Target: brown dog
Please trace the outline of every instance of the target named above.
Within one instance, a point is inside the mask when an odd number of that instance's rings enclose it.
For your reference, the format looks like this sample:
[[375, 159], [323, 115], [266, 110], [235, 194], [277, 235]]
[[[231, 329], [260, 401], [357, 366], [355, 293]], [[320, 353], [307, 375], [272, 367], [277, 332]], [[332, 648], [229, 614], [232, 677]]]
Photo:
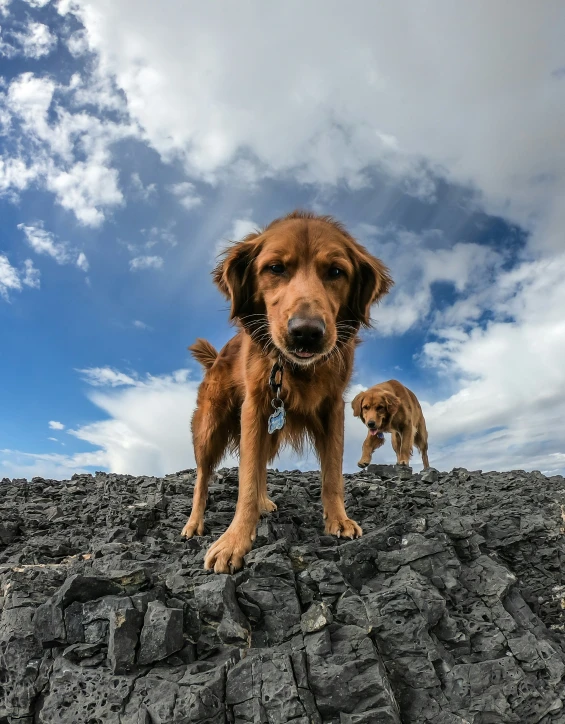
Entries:
[[360, 527], [346, 515], [342, 471], [344, 427], [344, 391], [350, 378], [359, 328], [370, 324], [370, 306], [389, 291], [392, 281], [387, 268], [363, 248], [334, 219], [296, 211], [285, 218], [273, 221], [263, 232], [252, 233], [228, 250], [214, 272], [214, 281], [231, 302], [231, 317], [241, 328], [219, 353], [205, 340], [199, 340], [189, 349], [207, 371], [200, 386], [192, 426], [197, 472], [192, 511], [181, 535], [188, 537], [202, 535], [209, 477], [227, 449], [240, 451], [239, 492], [234, 519], [225, 533], [210, 547], [205, 559], [205, 567], [222, 573], [241, 568], [244, 555], [251, 549], [260, 513], [277, 509], [267, 496], [266, 467], [275, 457], [281, 444], [289, 443], [298, 451], [306, 440], [312, 442], [321, 461], [322, 495], [326, 533], [353, 538], [362, 534]]
[[389, 380], [358, 394], [351, 403], [355, 417], [360, 417], [368, 428], [368, 434], [363, 444], [361, 458], [358, 463], [359, 467], [364, 468], [370, 463], [373, 452], [384, 444], [383, 432], [390, 432], [392, 445], [397, 457], [397, 463], [408, 466], [414, 443], [421, 453], [424, 468], [429, 468], [428, 452], [428, 436], [424, 417], [419, 403], [413, 392], [396, 380]]

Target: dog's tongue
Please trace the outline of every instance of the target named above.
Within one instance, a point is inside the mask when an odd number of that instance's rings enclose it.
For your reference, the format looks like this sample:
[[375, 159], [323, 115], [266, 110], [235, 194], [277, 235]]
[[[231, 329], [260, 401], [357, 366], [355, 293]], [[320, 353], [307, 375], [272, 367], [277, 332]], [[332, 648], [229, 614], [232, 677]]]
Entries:
[[377, 435], [379, 432], [379, 430], [377, 429], [370, 429], [370, 435], [373, 436]]

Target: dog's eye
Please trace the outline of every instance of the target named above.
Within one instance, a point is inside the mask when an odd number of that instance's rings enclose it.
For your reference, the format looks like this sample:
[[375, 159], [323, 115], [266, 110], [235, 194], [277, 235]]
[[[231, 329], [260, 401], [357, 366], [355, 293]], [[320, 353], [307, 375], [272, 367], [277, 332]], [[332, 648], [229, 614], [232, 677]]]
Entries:
[[285, 269], [284, 265], [280, 264], [274, 264], [269, 266], [269, 269], [273, 274], [280, 275], [284, 273]]
[[332, 279], [335, 279], [340, 277], [344, 275], [344, 272], [339, 268], [334, 266], [329, 269], [328, 273], [328, 277]]
[[382, 405], [379, 405], [376, 409], [381, 412], [385, 409], [384, 408]]

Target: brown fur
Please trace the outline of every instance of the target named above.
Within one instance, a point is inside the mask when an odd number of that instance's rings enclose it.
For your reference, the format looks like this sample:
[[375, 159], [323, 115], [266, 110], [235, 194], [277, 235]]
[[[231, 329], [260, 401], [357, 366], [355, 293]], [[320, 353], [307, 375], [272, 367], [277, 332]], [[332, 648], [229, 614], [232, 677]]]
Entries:
[[206, 369], [210, 369], [216, 360], [218, 355], [217, 350], [206, 340], [198, 338], [193, 345], [189, 346], [188, 349], [196, 360]]
[[[214, 281], [231, 303], [231, 318], [239, 325], [239, 331], [223, 348], [209, 367], [214, 348], [197, 341], [194, 354], [207, 370], [200, 387], [192, 427], [197, 473], [192, 510], [182, 536], [202, 535], [209, 477], [227, 449], [240, 452], [239, 493], [234, 519], [225, 533], [209, 548], [204, 567], [223, 573], [240, 568], [245, 554], [251, 549], [259, 516], [277, 508], [267, 495], [266, 469], [284, 443], [300, 450], [306, 441], [312, 443], [321, 461], [322, 493], [326, 533], [351, 537], [361, 535], [361, 528], [346, 516], [342, 472], [344, 421], [343, 394], [350, 378], [359, 328], [370, 324], [370, 306], [389, 291], [392, 281], [386, 267], [356, 242], [334, 219], [296, 211], [285, 218], [273, 221], [264, 231], [254, 233], [229, 248], [214, 271]], [[322, 320], [326, 330], [312, 359], [299, 358], [301, 351], [290, 342], [288, 321], [296, 317]], [[271, 368], [279, 356], [283, 359], [284, 377], [281, 394], [287, 413], [286, 427], [269, 436], [267, 428], [273, 394], [268, 384]]]
[[[408, 465], [415, 445], [421, 453], [424, 468], [429, 468], [428, 452], [428, 436], [425, 421], [421, 407], [414, 393], [396, 380], [388, 380], [358, 394], [351, 403], [355, 417], [359, 417], [367, 425], [371, 422], [375, 423], [375, 430], [391, 433], [391, 441], [399, 464]], [[372, 435], [370, 429], [363, 444], [361, 457], [357, 466], [364, 468], [370, 463], [373, 452], [384, 444], [384, 440]]]

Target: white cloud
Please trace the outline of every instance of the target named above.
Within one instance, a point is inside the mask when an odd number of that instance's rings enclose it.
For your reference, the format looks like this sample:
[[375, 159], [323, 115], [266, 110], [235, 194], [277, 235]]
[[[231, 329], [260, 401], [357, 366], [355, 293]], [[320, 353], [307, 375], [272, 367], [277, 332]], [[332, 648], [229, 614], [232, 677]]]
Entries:
[[88, 51], [88, 43], [84, 31], [77, 31], [69, 36], [67, 40], [67, 46], [71, 54], [75, 57], [83, 55]]
[[425, 406], [425, 413], [429, 423], [431, 444], [441, 445], [440, 459], [457, 459], [462, 464], [485, 467], [564, 469], [562, 421], [565, 417], [565, 286], [562, 282], [565, 274], [565, 254], [548, 261], [526, 262], [511, 271], [500, 274], [497, 285], [491, 287], [488, 308], [493, 318], [486, 326], [468, 329], [461, 325], [447, 327], [441, 331], [439, 339], [424, 346], [425, 361], [459, 382], [459, 390], [448, 398]]
[[144, 201], [148, 201], [155, 197], [157, 192], [157, 186], [154, 182], [145, 186], [142, 181], [138, 173], [133, 173], [131, 177], [131, 184], [134, 196], [143, 199]]
[[243, 239], [247, 235], [256, 231], [260, 228], [260, 225], [247, 218], [238, 218], [233, 221], [231, 233], [231, 239], [235, 241]]
[[214, 247], [213, 258], [216, 259], [226, 248], [231, 241], [238, 241], [243, 239], [249, 234], [254, 232], [261, 228], [261, 225], [251, 220], [251, 212], [246, 212], [239, 218], [234, 219], [230, 227], [225, 236], [218, 240]]
[[[32, 73], [23, 73], [12, 81], [5, 95], [0, 94], [0, 112], [17, 148], [21, 149], [18, 155], [4, 155], [0, 162], [0, 193], [15, 195], [35, 182], [54, 194], [57, 201], [62, 207], [74, 213], [79, 221], [88, 226], [99, 226], [104, 220], [109, 210], [123, 203], [123, 195], [119, 187], [117, 170], [111, 166], [111, 146], [117, 141], [137, 134], [135, 127], [130, 124], [123, 106], [123, 102], [107, 77], [101, 77], [95, 69], [88, 78], [87, 88], [83, 78], [75, 73], [68, 86], [59, 85], [49, 78], [36, 76]], [[116, 112], [118, 120], [110, 121], [82, 107], [93, 105], [102, 111], [110, 109]]]
[[104, 220], [105, 214], [98, 206], [105, 206], [109, 207], [122, 204], [123, 196], [118, 187], [118, 174], [116, 170], [107, 167], [108, 156], [104, 153], [98, 156], [94, 156], [87, 162], [78, 161], [68, 170], [53, 169], [47, 178], [47, 188], [55, 193], [61, 206], [74, 212], [78, 220], [88, 226], [99, 226]]
[[[465, 4], [441, 0], [432, 7], [420, 6], [407, 15], [400, 4], [356, 0], [350, 5], [317, 1], [282, 5], [253, 2], [227, 8], [220, 18], [210, 5], [176, 0], [162, 6], [147, 0], [80, 0], [75, 5], [85, 25], [89, 44], [126, 94], [129, 109], [142, 126], [148, 142], [166, 159], [180, 158], [191, 175], [215, 182], [226, 168], [243, 163], [254, 166], [255, 177], [290, 174], [303, 181], [334, 185], [343, 178], [354, 188], [368, 183], [368, 170], [378, 168], [405, 182], [407, 191], [425, 197], [435, 196], [435, 186], [426, 169], [430, 168], [447, 179], [475, 187], [482, 205], [543, 233], [543, 244], [557, 247], [563, 222], [562, 199], [565, 184], [560, 121], [565, 104], [555, 69], [563, 64], [557, 28], [563, 23], [558, 0], [551, 0], [540, 7], [524, 0]], [[320, 33], [319, 18], [324, 14], [324, 28]], [[349, 49], [346, 53], [335, 53], [337, 47]]]
[[36, 253], [52, 257], [58, 264], [66, 264], [70, 262], [70, 255], [67, 244], [56, 241], [54, 235], [44, 229], [40, 226], [28, 226], [24, 224], [19, 224], [17, 228], [24, 232], [27, 241], [31, 247]]
[[52, 34], [47, 26], [41, 23], [30, 21], [25, 32], [15, 32], [13, 35], [19, 43], [25, 56], [31, 58], [38, 59], [47, 55], [54, 49], [57, 43], [57, 38]]
[[88, 260], [86, 256], [83, 252], [80, 252], [76, 260], [76, 266], [81, 270], [85, 272], [87, 272], [89, 268], [89, 264]]
[[[83, 371], [90, 373], [95, 385], [107, 388], [90, 395], [90, 399], [104, 414], [106, 419], [68, 431], [73, 435], [95, 447], [92, 453], [68, 456], [18, 453], [5, 451], [4, 462], [0, 457], [0, 475], [34, 475], [51, 476], [55, 470], [57, 477], [67, 477], [89, 465], [119, 473], [162, 475], [195, 465], [190, 428], [190, 421], [195, 407], [199, 382], [191, 377], [188, 370], [182, 369], [167, 375], [135, 379], [114, 370], [103, 368]], [[363, 436], [363, 426], [350, 416], [347, 423], [347, 435], [353, 442], [347, 446], [346, 458], [349, 462], [349, 469], [355, 469]], [[319, 467], [311, 451], [300, 461], [289, 449], [285, 449], [274, 465], [284, 469], [296, 469], [297, 465], [304, 469]], [[237, 465], [237, 458], [227, 456], [221, 465]], [[115, 387], [116, 379], [120, 389]]]
[[15, 291], [21, 291], [22, 286], [21, 285], [20, 277], [17, 271], [10, 263], [6, 255], [0, 254], [0, 295], [6, 299], [8, 298], [8, 292], [12, 290]]
[[45, 230], [40, 222], [39, 226], [19, 224], [18, 227], [24, 234], [28, 243], [36, 253], [49, 256], [61, 265], [73, 263], [82, 271], [87, 272], [89, 267], [88, 261], [84, 253], [72, 248], [68, 243], [57, 241], [54, 234]]
[[65, 425], [58, 421], [49, 421], [49, 428], [55, 430], [63, 430], [65, 429]]
[[0, 157], [0, 195], [12, 195], [16, 192], [23, 191], [38, 176], [38, 168], [27, 166], [24, 160], [20, 158]]
[[195, 185], [189, 182], [181, 182], [168, 187], [172, 194], [178, 198], [179, 202], [186, 210], [190, 210], [202, 204], [202, 199], [197, 195]]
[[107, 386], [111, 387], [126, 386], [130, 385], [134, 386], [138, 384], [137, 380], [130, 376], [108, 367], [102, 368], [90, 368], [78, 370], [84, 377], [87, 382], [94, 386]]
[[[439, 282], [448, 283], [458, 300], [443, 313], [471, 317], [474, 311], [468, 306], [471, 299], [478, 304], [481, 293], [491, 287], [504, 260], [503, 256], [489, 246], [459, 242], [455, 239], [445, 238], [441, 232], [432, 229], [420, 235], [405, 230], [390, 228], [384, 229], [368, 228], [360, 229], [362, 237], [367, 237], [369, 246], [391, 267], [395, 284], [392, 291], [374, 311], [374, 323], [381, 335], [401, 335], [427, 319], [433, 311], [433, 285]], [[482, 306], [476, 306], [475, 315], [480, 317]]]
[[22, 291], [22, 285], [34, 288], [40, 288], [40, 272], [33, 265], [31, 260], [25, 260], [23, 270], [19, 271], [12, 266], [7, 256], [0, 253], [0, 296], [7, 301], [9, 300], [9, 292], [14, 291]]
[[30, 479], [37, 476], [49, 479], [70, 479], [73, 474], [79, 472], [89, 472], [93, 469], [103, 469], [105, 459], [102, 452], [86, 453], [78, 453], [74, 455], [65, 455], [54, 453], [29, 453], [8, 449], [0, 450], [0, 473], [2, 477], [8, 477], [12, 478], [19, 477]]
[[40, 288], [40, 271], [34, 267], [33, 260], [27, 259], [24, 263], [24, 275], [22, 279], [23, 284], [32, 288]]
[[130, 260], [130, 269], [134, 271], [150, 269], [160, 269], [163, 267], [164, 261], [162, 257], [158, 256], [139, 256], [141, 257], [136, 257]]
[[136, 329], [145, 330], [151, 330], [151, 327], [142, 321], [140, 320], [135, 320], [133, 321], [133, 325]]
[[58, 439], [54, 437], [48, 437], [47, 439], [54, 442], [58, 442]]

